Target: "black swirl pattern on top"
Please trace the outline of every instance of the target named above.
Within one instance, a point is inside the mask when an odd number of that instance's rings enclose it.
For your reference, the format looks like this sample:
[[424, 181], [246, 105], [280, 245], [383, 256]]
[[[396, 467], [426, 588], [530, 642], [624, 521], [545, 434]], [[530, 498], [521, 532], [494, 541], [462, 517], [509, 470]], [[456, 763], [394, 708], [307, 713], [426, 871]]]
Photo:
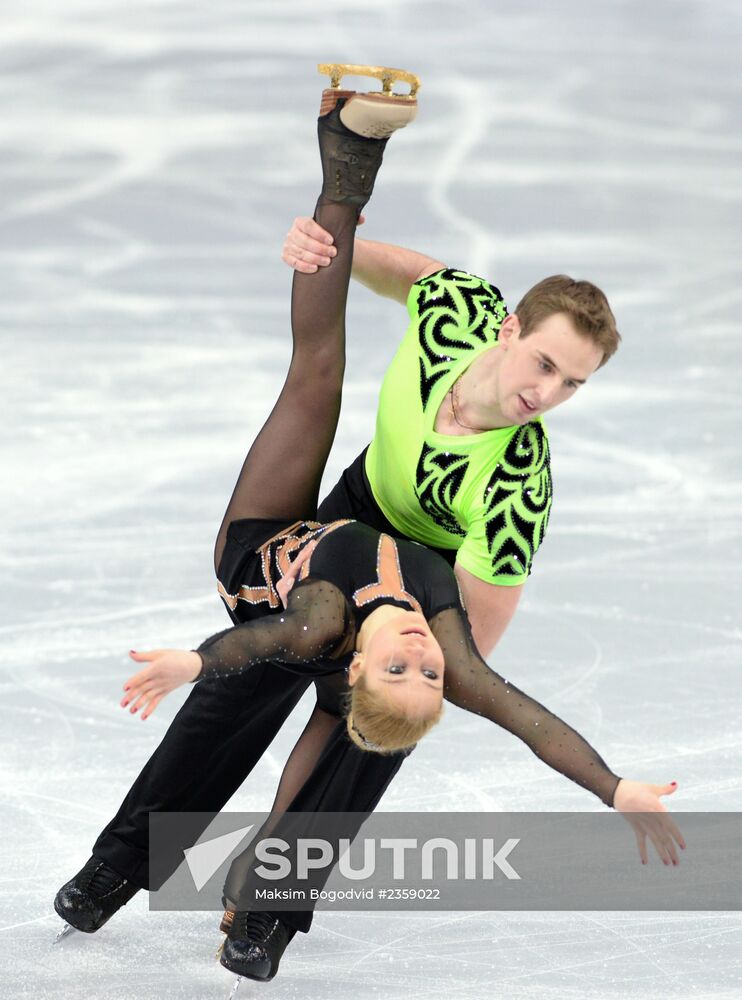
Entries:
[[464, 536], [465, 532], [458, 522], [452, 510], [453, 503], [462, 483], [469, 465], [469, 460], [467, 456], [448, 451], [438, 450], [424, 443], [416, 471], [416, 494], [421, 507], [432, 520], [451, 534]]
[[507, 308], [498, 289], [479, 278], [461, 271], [445, 269], [423, 279], [414, 286], [418, 290], [415, 304], [418, 320], [420, 379], [420, 390], [423, 409], [427, 406], [433, 386], [450, 370], [451, 364], [459, 359], [462, 354], [483, 345], [496, 343], [499, 329], [507, 314]]
[[518, 576], [530, 568], [534, 555], [546, 533], [552, 500], [552, 483], [548, 440], [540, 423], [530, 423], [523, 426], [512, 439], [487, 484], [483, 499], [487, 505], [486, 536], [493, 569], [496, 574]]

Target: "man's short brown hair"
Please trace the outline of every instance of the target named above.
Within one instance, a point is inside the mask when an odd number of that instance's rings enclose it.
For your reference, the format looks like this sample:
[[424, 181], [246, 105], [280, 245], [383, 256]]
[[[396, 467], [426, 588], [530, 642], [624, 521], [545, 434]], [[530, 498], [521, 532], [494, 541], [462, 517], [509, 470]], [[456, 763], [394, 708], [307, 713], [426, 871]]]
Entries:
[[521, 336], [525, 336], [552, 314], [562, 313], [568, 316], [579, 334], [589, 339], [603, 350], [603, 359], [599, 367], [605, 364], [618, 348], [621, 338], [617, 330], [615, 318], [604, 293], [591, 282], [573, 279], [566, 275], [554, 275], [539, 282], [526, 293], [518, 304], [515, 311], [520, 323]]

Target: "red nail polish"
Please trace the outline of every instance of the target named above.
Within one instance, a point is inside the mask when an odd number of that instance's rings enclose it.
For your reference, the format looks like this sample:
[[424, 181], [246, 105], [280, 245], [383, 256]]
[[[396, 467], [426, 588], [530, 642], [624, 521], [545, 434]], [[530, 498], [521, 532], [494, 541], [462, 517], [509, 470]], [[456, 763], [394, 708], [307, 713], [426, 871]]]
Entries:
[[670, 784], [673, 786], [677, 786], [677, 781], [672, 781]]

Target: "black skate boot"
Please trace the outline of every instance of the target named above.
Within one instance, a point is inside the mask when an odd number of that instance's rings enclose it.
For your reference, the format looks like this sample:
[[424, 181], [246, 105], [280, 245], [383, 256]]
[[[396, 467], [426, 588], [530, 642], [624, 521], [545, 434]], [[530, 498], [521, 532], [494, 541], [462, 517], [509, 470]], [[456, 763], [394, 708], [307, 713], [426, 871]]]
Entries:
[[260, 981], [269, 981], [276, 975], [282, 955], [295, 933], [295, 929], [290, 927], [278, 918], [266, 913], [255, 913], [247, 911], [236, 911], [233, 915], [220, 957], [221, 965], [240, 976]]
[[60, 917], [77, 930], [88, 933], [93, 933], [106, 923], [114, 913], [124, 905], [139, 891], [137, 887], [114, 871], [101, 860], [93, 856], [75, 877], [60, 888], [54, 900], [54, 908]]
[[[371, 196], [377, 172], [381, 164], [386, 143], [393, 132], [407, 125], [416, 116], [417, 102], [414, 95], [419, 84], [416, 77], [402, 71], [386, 70], [362, 66], [323, 66], [319, 70], [331, 74], [333, 86], [323, 91], [318, 128], [323, 174], [322, 199], [355, 205], [359, 213]], [[339, 79], [346, 73], [376, 76], [384, 81], [384, 91], [376, 93], [359, 93], [339, 88]], [[406, 78], [411, 84], [411, 92], [407, 95], [394, 94], [391, 90], [393, 79]]]

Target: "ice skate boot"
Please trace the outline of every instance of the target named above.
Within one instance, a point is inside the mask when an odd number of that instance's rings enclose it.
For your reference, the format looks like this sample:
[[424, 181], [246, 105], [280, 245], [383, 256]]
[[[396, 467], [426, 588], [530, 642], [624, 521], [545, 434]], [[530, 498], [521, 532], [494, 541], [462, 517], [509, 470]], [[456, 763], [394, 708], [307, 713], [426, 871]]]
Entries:
[[[359, 212], [370, 198], [387, 141], [393, 132], [404, 127], [415, 118], [417, 107], [418, 78], [407, 71], [357, 65], [321, 64], [318, 71], [331, 75], [331, 87], [323, 91], [318, 124], [318, 130], [323, 171], [323, 200], [354, 204]], [[382, 80], [383, 89], [379, 92], [363, 93], [339, 89], [342, 76], [349, 74], [371, 76]], [[392, 91], [393, 81], [402, 79], [410, 85], [409, 94], [397, 94]]]
[[255, 913], [247, 911], [236, 911], [234, 915], [221, 953], [220, 964], [238, 976], [260, 981], [269, 981], [276, 975], [282, 955], [295, 933], [295, 929], [290, 927], [278, 918], [266, 913]]
[[230, 909], [225, 909], [220, 924], [220, 931], [226, 935], [230, 930], [234, 921], [235, 911]]
[[114, 871], [101, 860], [92, 856], [76, 876], [60, 888], [54, 901], [54, 907], [58, 915], [75, 929], [87, 933], [93, 933], [106, 923], [114, 913], [124, 905], [139, 891], [137, 887]]

